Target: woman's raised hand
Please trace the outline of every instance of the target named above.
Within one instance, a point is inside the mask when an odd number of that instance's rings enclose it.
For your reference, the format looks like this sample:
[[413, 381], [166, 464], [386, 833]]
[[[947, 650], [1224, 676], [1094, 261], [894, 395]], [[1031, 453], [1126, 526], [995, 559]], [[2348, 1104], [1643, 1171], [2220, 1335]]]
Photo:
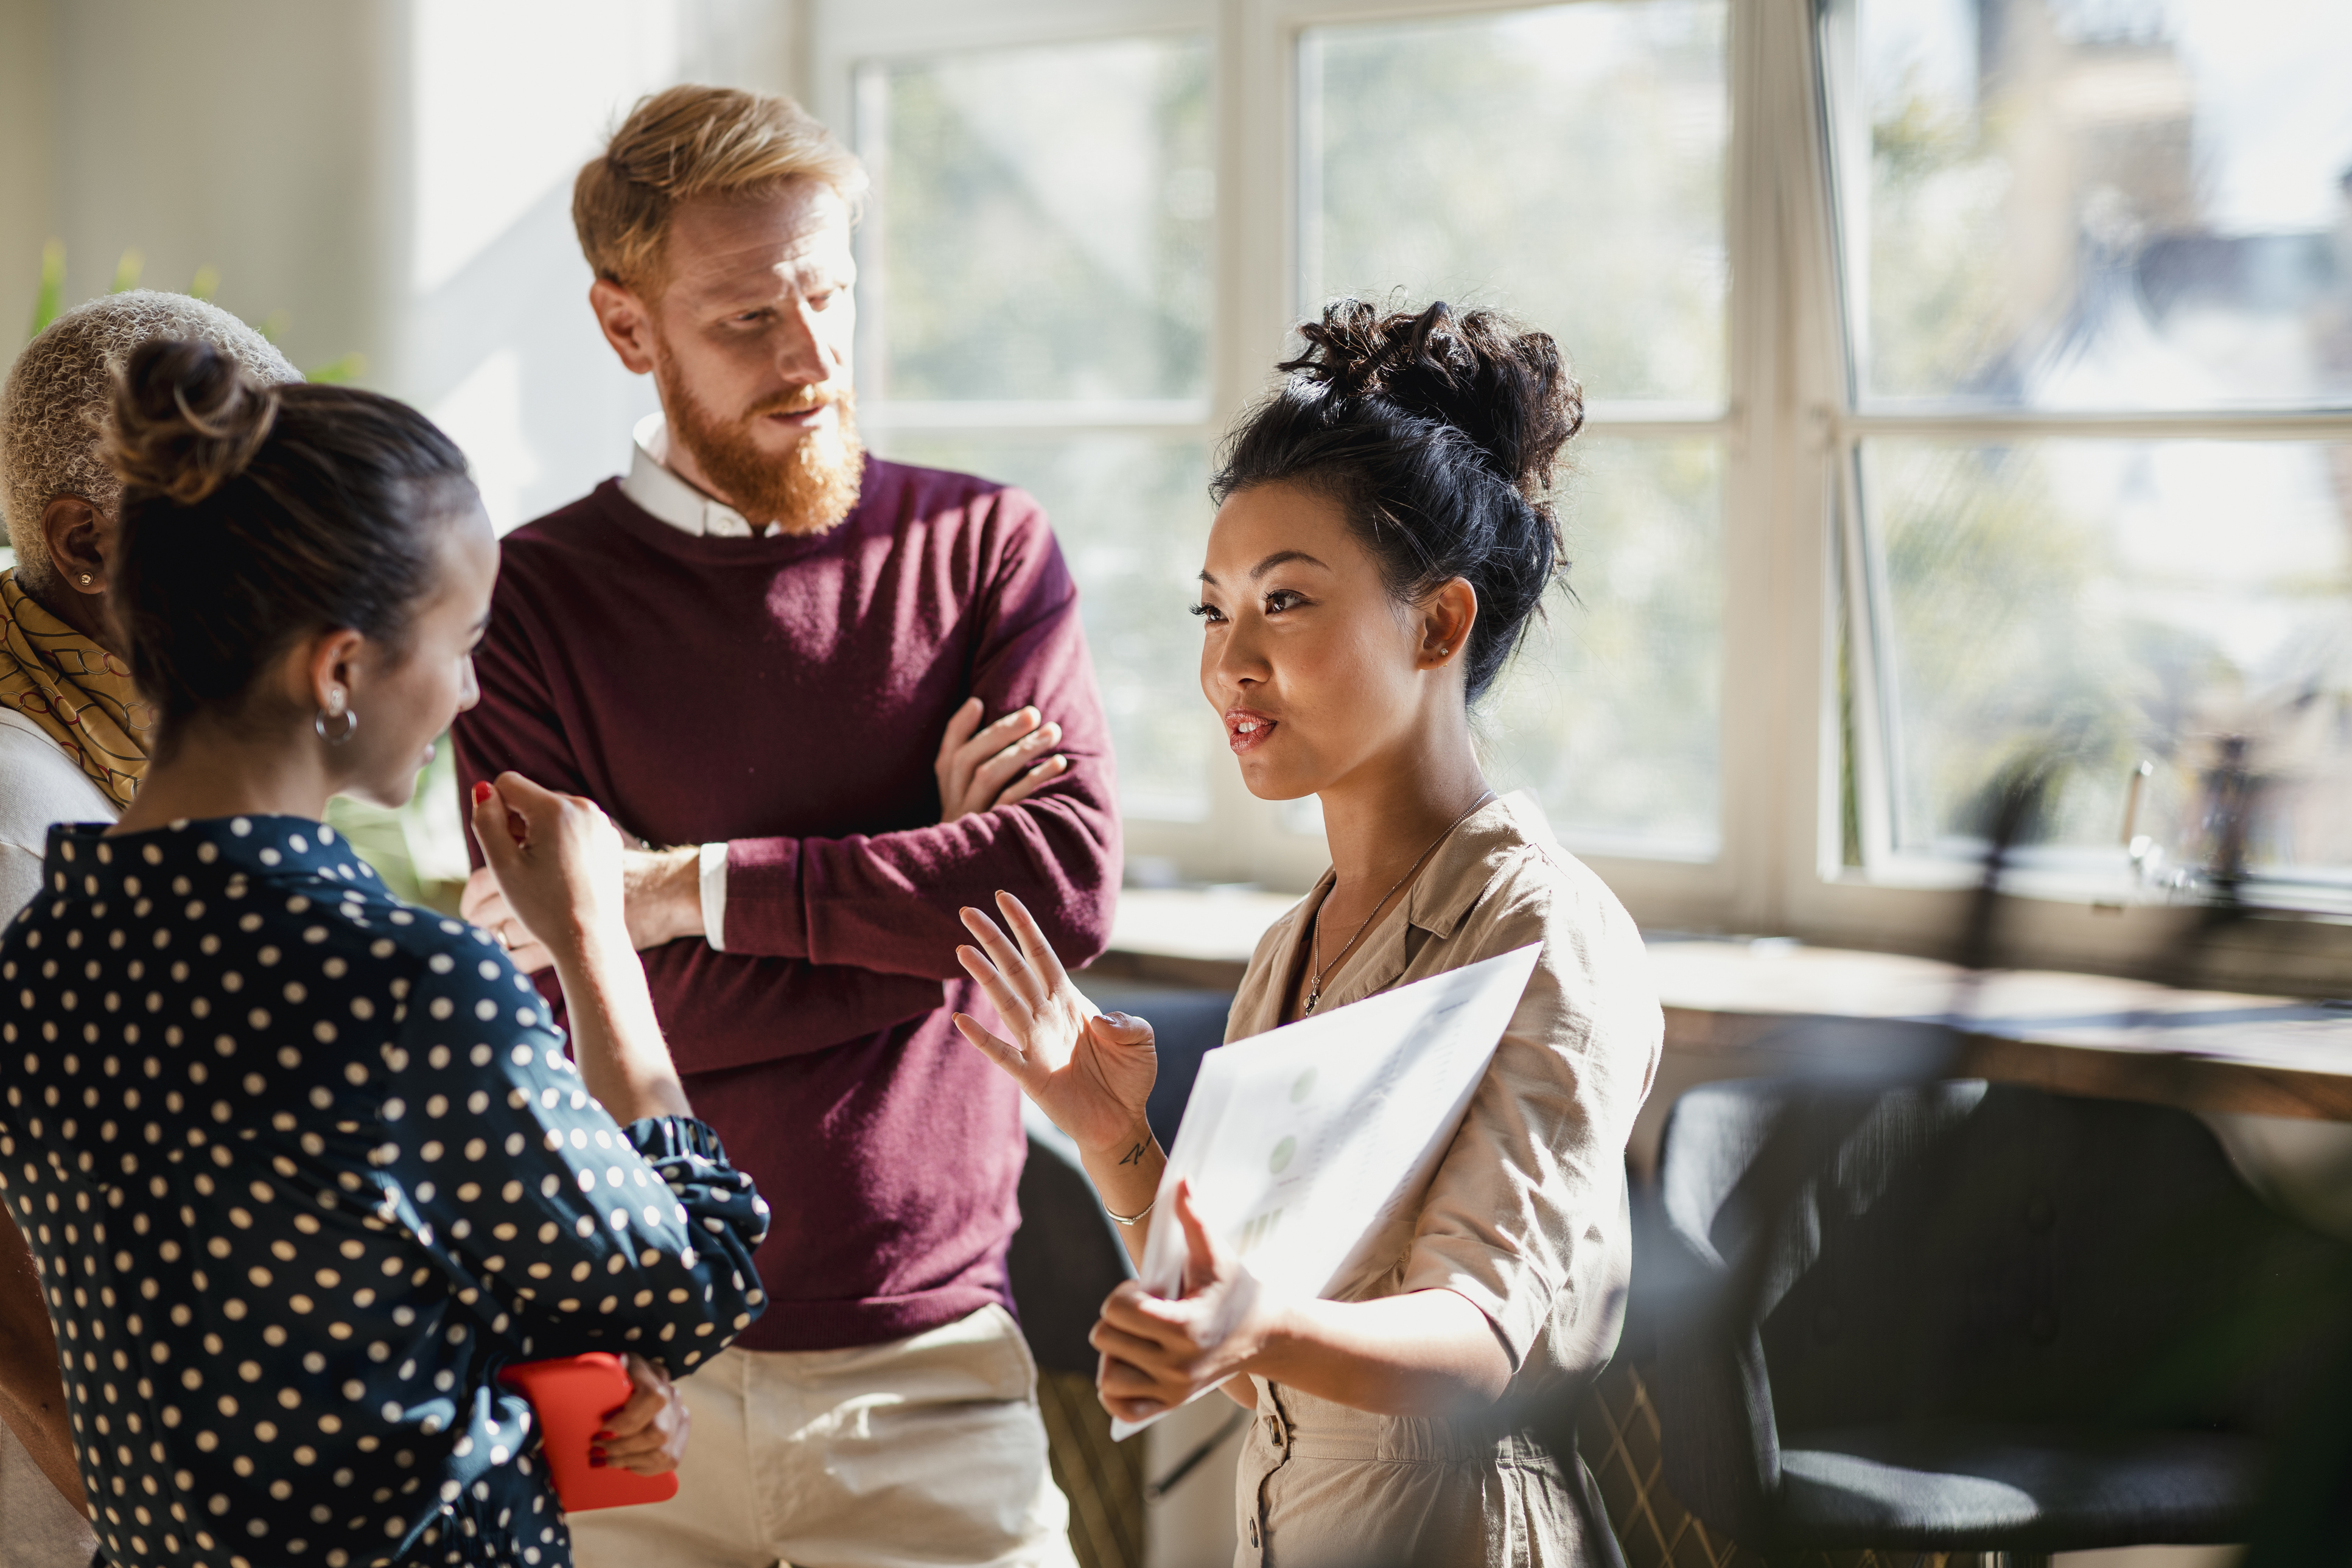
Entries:
[[621, 836], [600, 807], [585, 798], [548, 790], [510, 771], [475, 787], [472, 826], [509, 910], [558, 963], [580, 956], [592, 939], [617, 933], [621, 952], [630, 950], [625, 921]]
[[956, 1026], [974, 1047], [1004, 1069], [1049, 1119], [1088, 1153], [1114, 1155], [1135, 1144], [1156, 1074], [1156, 1050], [1151, 1026], [1138, 1017], [1101, 1014], [1072, 982], [1031, 915], [1013, 895], [1000, 891], [996, 900], [1011, 936], [980, 910], [966, 907], [961, 916], [980, 946], [959, 948], [958, 959], [989, 995], [1011, 1039], [999, 1038], [967, 1014], [955, 1015]]
[[622, 837], [600, 807], [588, 799], [547, 790], [510, 771], [475, 787], [471, 824], [511, 917], [549, 956], [562, 985], [574, 1054], [588, 1090], [623, 1124], [646, 1117], [693, 1114], [667, 1047], [626, 921]]

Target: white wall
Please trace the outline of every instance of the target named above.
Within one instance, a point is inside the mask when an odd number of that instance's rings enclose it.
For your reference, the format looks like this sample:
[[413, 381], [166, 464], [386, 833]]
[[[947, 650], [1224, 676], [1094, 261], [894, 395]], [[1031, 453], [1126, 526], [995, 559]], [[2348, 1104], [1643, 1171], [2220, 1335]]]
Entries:
[[47, 63], [50, 53], [49, 5], [44, 0], [0, 0], [0, 363], [13, 356], [35, 304], [41, 247], [51, 224], [51, 161], [46, 153], [51, 117]]
[[789, 84], [799, 6], [791, 0], [0, 0], [0, 360], [14, 353], [33, 306], [43, 240], [66, 243], [68, 304], [104, 290], [125, 247], [143, 251], [147, 286], [184, 289], [203, 266], [218, 269], [218, 303], [257, 325], [274, 321], [289, 358], [307, 368], [361, 353], [363, 384], [405, 398], [436, 416], [469, 452], [496, 521], [509, 526], [575, 497], [625, 464], [630, 425], [654, 405], [649, 386], [621, 371], [595, 331], [567, 210], [572, 176], [637, 95], [684, 79], [777, 89]]
[[[201, 266], [219, 268], [219, 303], [256, 324], [276, 314], [282, 321], [281, 343], [298, 365], [314, 365], [379, 344], [387, 334], [384, 240], [392, 216], [381, 198], [386, 157], [386, 81], [373, 67], [393, 34], [394, 8], [380, 0], [318, 5], [297, 0], [209, 0], [183, 5], [143, 0], [57, 0], [47, 7], [47, 231], [67, 245], [68, 303], [105, 290], [126, 247], [142, 251], [147, 286], [185, 289]], [[39, 232], [6, 247], [12, 286], [24, 251], [39, 247]]]
[[792, 6], [728, 0], [412, 0], [404, 6], [406, 72], [399, 110], [408, 162], [399, 175], [405, 226], [395, 246], [403, 273], [383, 386], [428, 410], [470, 453], [493, 520], [508, 527], [574, 498], [625, 463], [630, 426], [656, 406], [649, 383], [624, 373], [597, 332], [585, 301], [590, 279], [568, 216], [572, 177], [637, 96], [684, 79], [782, 90], [789, 77]]

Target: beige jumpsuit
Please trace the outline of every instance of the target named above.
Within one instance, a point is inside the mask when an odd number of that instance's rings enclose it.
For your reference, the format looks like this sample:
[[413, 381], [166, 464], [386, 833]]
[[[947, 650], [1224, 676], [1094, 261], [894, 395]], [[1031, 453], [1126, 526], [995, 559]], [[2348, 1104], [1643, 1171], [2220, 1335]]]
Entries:
[[[1354, 1300], [1431, 1289], [1452, 1289], [1482, 1309], [1511, 1359], [1515, 1374], [1496, 1407], [1458, 1419], [1400, 1418], [1367, 1415], [1262, 1379], [1237, 1488], [1240, 1568], [1452, 1564], [1547, 1568], [1619, 1561], [1595, 1489], [1572, 1455], [1564, 1466], [1528, 1429], [1573, 1415], [1616, 1346], [1631, 1264], [1623, 1151], [1659, 1062], [1663, 1020], [1641, 939], [1629, 914], [1595, 875], [1558, 846], [1533, 799], [1521, 794], [1484, 805], [1450, 833], [1403, 900], [1326, 982], [1318, 1012], [1540, 942], [1540, 961], [1420, 1209], [1393, 1222], [1390, 1261], [1334, 1293]], [[1232, 1008], [1227, 1041], [1242, 1041], [1278, 1026], [1309, 916], [1331, 889], [1329, 874], [1262, 938]]]

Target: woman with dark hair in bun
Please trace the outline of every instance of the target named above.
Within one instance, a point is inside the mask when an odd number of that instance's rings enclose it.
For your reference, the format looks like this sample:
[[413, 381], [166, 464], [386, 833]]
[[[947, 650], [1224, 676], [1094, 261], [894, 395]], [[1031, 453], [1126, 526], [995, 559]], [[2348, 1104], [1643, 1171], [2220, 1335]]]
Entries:
[[[1401, 1215], [1382, 1265], [1321, 1300], [1273, 1300], [1202, 1224], [1181, 1185], [1174, 1202], [1189, 1249], [1185, 1295], [1160, 1300], [1130, 1281], [1111, 1295], [1095, 1331], [1105, 1405], [1129, 1419], [1167, 1409], [1213, 1384], [1257, 1412], [1239, 1468], [1240, 1563], [1549, 1564], [1616, 1561], [1597, 1493], [1570, 1448], [1530, 1435], [1564, 1432], [1615, 1347], [1631, 1261], [1622, 1152], [1660, 1057], [1662, 1017], [1635, 924], [1598, 878], [1559, 847], [1529, 796], [1496, 797], [1478, 765], [1468, 714], [1512, 655], [1564, 563], [1549, 490], [1559, 453], [1581, 423], [1581, 398], [1551, 339], [1484, 311], [1393, 313], [1343, 300], [1302, 330], [1309, 347], [1231, 436], [1212, 491], [1220, 503], [1202, 574], [1202, 682], [1251, 792], [1265, 799], [1320, 798], [1333, 868], [1261, 940], [1230, 1013], [1229, 1041], [1539, 942], [1539, 963], [1417, 1213]], [[962, 1030], [1079, 1143], [1098, 1192], [1139, 1261], [1164, 1159], [1143, 1117], [1155, 1064], [1148, 1022], [1094, 1012], [1014, 900], [999, 896], [1007, 931], [975, 910], [963, 961], [999, 1008], [1009, 1040], [960, 1017]]]
[[117, 389], [109, 447], [125, 486], [110, 604], [137, 689], [160, 722], [148, 774], [120, 823], [52, 828], [41, 890], [1, 941], [0, 1188], [43, 1271], [93, 1524], [113, 1564], [568, 1564], [571, 1547], [525, 1405], [496, 1381], [505, 1364], [604, 1349], [625, 1355], [637, 1393], [608, 1419], [601, 1461], [651, 1474], [676, 1466], [683, 1411], [668, 1384], [727, 1344], [762, 1302], [751, 1259], [767, 1210], [686, 1103], [623, 921], [618, 836], [593, 805], [508, 775], [482, 790], [473, 823], [509, 900], [557, 951], [577, 1066], [529, 983], [484, 933], [395, 900], [320, 816], [334, 793], [401, 805], [437, 736], [477, 695], [469, 659], [488, 608], [499, 550], [457, 447], [418, 413], [379, 395], [324, 385], [261, 386], [210, 345], [161, 342], [136, 350]]

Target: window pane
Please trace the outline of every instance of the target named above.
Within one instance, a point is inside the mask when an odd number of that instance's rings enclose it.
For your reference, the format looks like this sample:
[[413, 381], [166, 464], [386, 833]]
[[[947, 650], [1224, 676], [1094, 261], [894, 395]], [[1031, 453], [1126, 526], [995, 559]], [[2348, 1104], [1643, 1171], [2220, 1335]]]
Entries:
[[1096, 434], [1016, 439], [958, 437], [904, 433], [884, 436], [878, 447], [897, 460], [982, 474], [1022, 486], [1045, 505], [1080, 592], [1081, 612], [1113, 737], [1122, 810], [1130, 816], [1167, 820], [1199, 820], [1209, 811], [1208, 767], [1223, 749], [1221, 723], [1201, 693], [1198, 679], [1200, 628], [1192, 615], [1212, 513], [1206, 496], [1208, 450], [1200, 441]]
[[1990, 447], [1901, 438], [1865, 443], [1862, 471], [1867, 514], [1888, 588], [1891, 689], [1896, 725], [1895, 826], [1901, 845], [1931, 852], [1970, 854], [2004, 767], [2030, 750], [2055, 751], [2071, 764], [2047, 834], [2055, 845], [2097, 853], [2120, 867], [2128, 778], [2142, 758], [2157, 765], [2136, 828], [2165, 847], [2171, 862], [2202, 863], [2210, 854], [2204, 779], [2242, 736], [2261, 805], [2252, 862], [2274, 867], [2352, 868], [2352, 816], [2341, 808], [2352, 785], [2352, 447], [2302, 443], [2050, 440]]
[[860, 304], [868, 328], [861, 391], [866, 399], [1175, 399], [1205, 395], [1213, 188], [1206, 41], [1180, 37], [968, 53], [939, 59], [868, 65], [857, 76], [858, 144], [875, 177], [877, 195], [861, 233]]
[[1726, 379], [1723, 163], [1727, 130], [1724, 0], [1591, 0], [1580, 4], [1451, 20], [1310, 27], [1302, 37], [1302, 287], [1309, 309], [1339, 293], [1499, 305], [1559, 339], [1593, 397], [1722, 401]]
[[2352, 9], [2339, 0], [1839, 0], [1825, 33], [1830, 79], [1851, 84], [1839, 94], [1840, 198], [1848, 226], [1850, 300], [1864, 395], [1966, 398], [2039, 407], [2183, 408], [2275, 401], [2343, 399], [2352, 385]]
[[1534, 787], [1562, 839], [1590, 851], [1710, 859], [1719, 846], [1720, 453], [1712, 440], [1602, 441], [1576, 445], [1579, 464], [1565, 522], [1577, 602], [1549, 601], [1548, 624], [1535, 626], [1519, 658], [1489, 698], [1479, 724], [1492, 780], [1499, 790]]

